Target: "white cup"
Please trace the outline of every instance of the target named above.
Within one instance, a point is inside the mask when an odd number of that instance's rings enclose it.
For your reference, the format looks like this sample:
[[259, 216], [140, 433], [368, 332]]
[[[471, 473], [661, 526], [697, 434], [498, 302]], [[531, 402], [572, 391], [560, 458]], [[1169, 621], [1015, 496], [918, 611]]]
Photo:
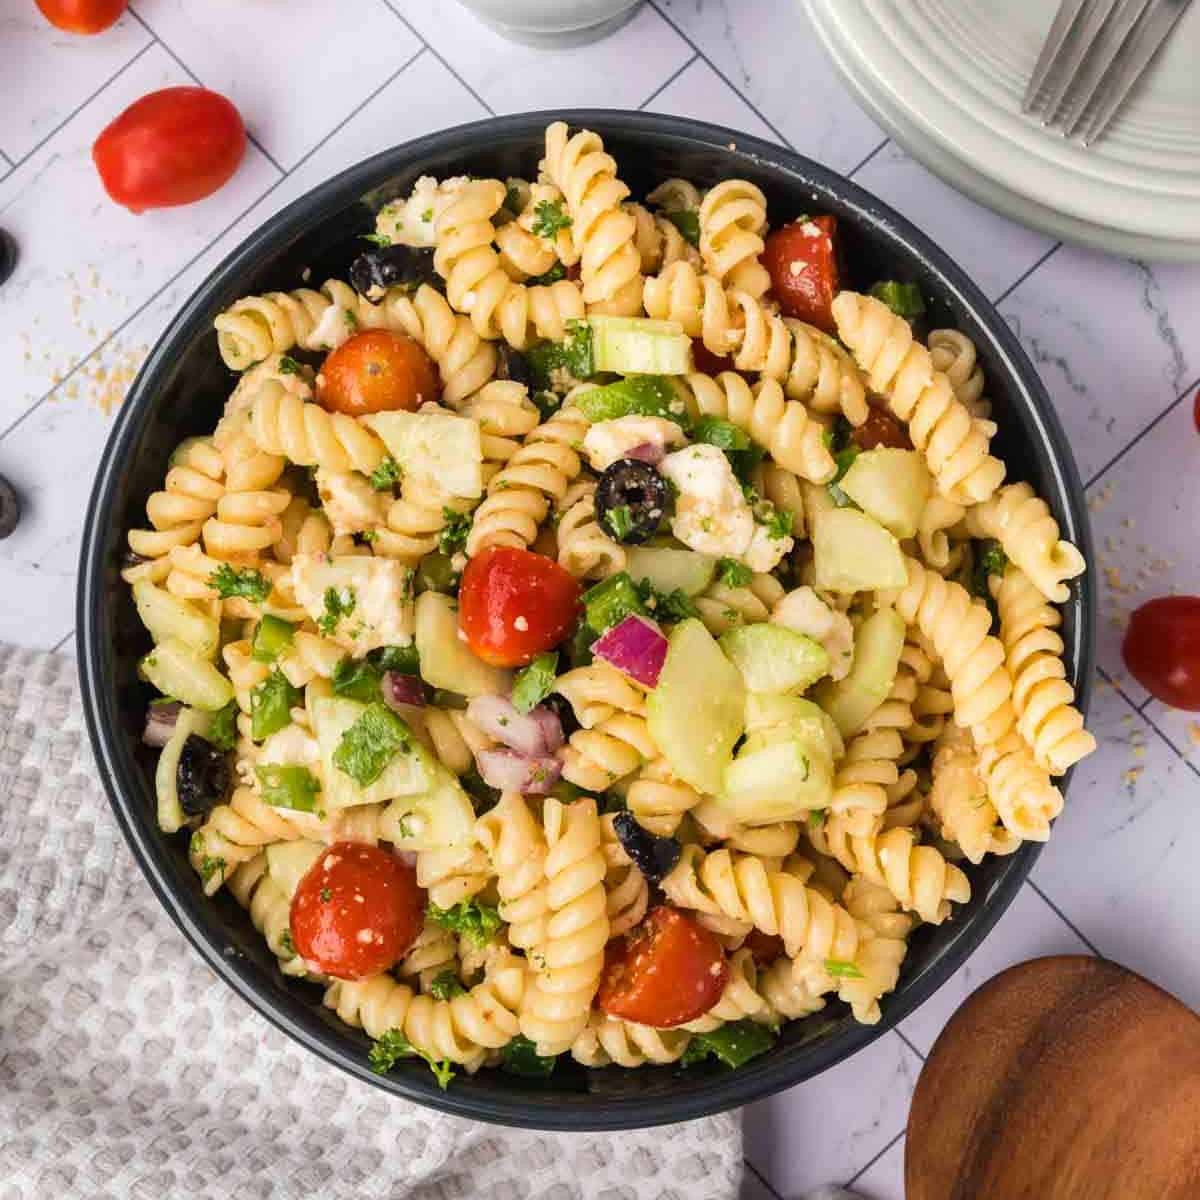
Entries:
[[555, 48], [577, 45], [603, 38], [618, 28], [633, 16], [643, 0], [459, 0], [463, 5], [496, 31], [511, 40], [538, 47]]

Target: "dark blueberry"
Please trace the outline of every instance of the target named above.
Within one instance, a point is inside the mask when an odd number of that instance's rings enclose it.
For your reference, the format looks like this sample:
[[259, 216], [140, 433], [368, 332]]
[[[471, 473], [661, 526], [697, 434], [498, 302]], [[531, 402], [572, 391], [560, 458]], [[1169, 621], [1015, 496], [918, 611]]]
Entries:
[[528, 361], [523, 353], [502, 343], [498, 348], [498, 360], [497, 377], [520, 383], [529, 388], [533, 387], [533, 377]]
[[602, 529], [616, 541], [626, 544], [644, 543], [658, 531], [668, 504], [667, 484], [651, 464], [635, 459], [618, 459], [604, 471], [597, 485], [595, 496], [596, 515]]
[[648, 881], [657, 884], [675, 867], [681, 854], [681, 845], [675, 838], [657, 836], [644, 829], [630, 812], [620, 812], [613, 819], [614, 828], [623, 848]]
[[229, 789], [231, 778], [228, 757], [198, 735], [190, 734], [184, 742], [177, 768], [177, 790], [180, 806], [186, 814], [193, 816], [205, 814], [225, 799]]
[[12, 236], [6, 231], [0, 228], [0, 284], [4, 283], [11, 275], [15, 269], [18, 256], [16, 243]]
[[549, 709], [557, 715], [560, 721], [564, 737], [568, 738], [580, 728], [571, 704], [560, 694], [552, 692], [540, 702], [541, 706]]
[[407, 286], [414, 290], [422, 283], [437, 285], [440, 280], [433, 266], [433, 250], [401, 245], [391, 245], [372, 249], [361, 254], [352, 263], [349, 271], [351, 284], [357, 292], [365, 296], [375, 287]]
[[13, 533], [17, 526], [20, 515], [20, 505], [16, 491], [4, 477], [0, 475], [0, 539], [4, 539]]

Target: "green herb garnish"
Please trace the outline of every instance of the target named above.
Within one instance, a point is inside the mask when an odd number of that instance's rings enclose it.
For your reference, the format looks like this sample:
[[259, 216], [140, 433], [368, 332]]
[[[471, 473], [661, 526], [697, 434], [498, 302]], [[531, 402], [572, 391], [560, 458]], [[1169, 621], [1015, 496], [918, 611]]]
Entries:
[[658, 621], [666, 623], [675, 623], [691, 617], [698, 617], [699, 613], [692, 601], [682, 589], [677, 588], [668, 593], [657, 590], [647, 578], [637, 582], [636, 589], [646, 611]]
[[384, 456], [369, 476], [371, 485], [376, 491], [390, 491], [401, 481], [402, 471], [399, 464], [390, 454]]
[[894, 280], [877, 282], [870, 289], [869, 295], [881, 301], [897, 315], [910, 322], [921, 316], [927, 311], [920, 288], [916, 283], [902, 283]]
[[662, 213], [679, 231], [688, 243], [698, 247], [700, 238], [700, 228], [699, 215], [696, 210], [675, 210]]
[[379, 247], [386, 247], [392, 244], [391, 238], [385, 234], [374, 232], [360, 235], [360, 239], [368, 242]]
[[531, 286], [548, 286], [560, 281], [566, 277], [566, 270], [561, 262], [556, 262], [544, 274], [532, 278], [528, 281]]
[[433, 218], [433, 208], [428, 208], [422, 212], [420, 218], [423, 223], [430, 223]]
[[824, 963], [824, 967], [827, 973], [835, 978], [858, 979], [864, 979], [863, 973], [854, 963], [842, 960], [826, 959]]
[[535, 1043], [523, 1035], [516, 1035], [501, 1051], [501, 1069], [514, 1075], [532, 1078], [546, 1078], [554, 1071], [557, 1060], [555, 1056], [542, 1056], [537, 1053]]
[[308, 769], [300, 765], [263, 764], [255, 766], [255, 772], [261, 786], [263, 800], [269, 805], [305, 812], [315, 812], [316, 798], [320, 792], [320, 783]]
[[744, 1020], [726, 1024], [711, 1032], [693, 1036], [681, 1060], [682, 1065], [689, 1066], [702, 1061], [712, 1055], [728, 1067], [737, 1068], [756, 1057], [766, 1052], [774, 1045], [777, 1035], [771, 1027], [748, 1020]]
[[501, 927], [502, 922], [497, 909], [474, 900], [462, 901], [448, 909], [442, 909], [430, 904], [426, 912], [428, 919], [443, 928], [466, 937], [468, 941], [478, 947], [487, 944]]
[[302, 368], [300, 363], [289, 355], [282, 355], [279, 361], [278, 369], [281, 374], [286, 374], [290, 375], [302, 373]]
[[224, 881], [227, 864], [225, 859], [220, 856], [210, 856], [206, 853], [204, 836], [200, 832], [196, 832], [192, 837], [189, 846], [192, 857], [201, 859], [198, 869], [203, 882], [207, 885], [214, 875], [220, 872], [221, 882]]
[[412, 734], [407, 724], [383, 703], [371, 703], [343, 735], [332, 757], [333, 765], [364, 788], [375, 782], [382, 774], [397, 753], [406, 752], [412, 747]]
[[465, 993], [466, 989], [456, 976], [452, 970], [447, 969], [439, 973], [431, 982], [429, 986], [429, 994], [438, 1000], [448, 1000]]
[[814, 832], [820, 831], [824, 826], [827, 816], [827, 811], [824, 809], [814, 809], [809, 812], [807, 822], [810, 830]]
[[538, 705], [553, 689], [557, 672], [558, 656], [557, 652], [544, 652], [537, 655], [528, 665], [517, 672], [512, 686], [511, 699], [513, 706], [521, 713], [526, 714]]
[[637, 375], [622, 379], [610, 384], [588, 390], [579, 395], [575, 402], [583, 414], [593, 423], [633, 415], [661, 417], [684, 426], [687, 420], [686, 407], [667, 376]]
[[456, 1074], [448, 1060], [436, 1060], [428, 1053], [416, 1047], [397, 1028], [386, 1032], [373, 1042], [369, 1055], [372, 1070], [378, 1074], [386, 1074], [402, 1058], [419, 1057], [428, 1063], [440, 1088], [444, 1091]]
[[332, 636], [341, 620], [355, 612], [356, 598], [354, 590], [348, 587], [339, 590], [329, 586], [324, 593], [324, 611], [322, 616], [318, 618], [316, 623], [321, 633], [326, 636]]
[[631, 511], [628, 505], [620, 505], [605, 511], [603, 515], [603, 523], [614, 538], [620, 543], [632, 531], [633, 523]]
[[439, 536], [439, 549], [445, 555], [452, 558], [457, 552], [465, 548], [471, 526], [471, 517], [467, 514], [458, 512], [448, 507], [443, 507], [442, 513], [445, 524]]
[[742, 588], [748, 586], [753, 578], [753, 572], [749, 567], [732, 558], [724, 557], [718, 560], [717, 573], [720, 583], [729, 588]]
[[251, 691], [251, 735], [254, 741], [261, 741], [291, 723], [291, 709], [303, 703], [303, 692], [295, 686], [276, 668], [265, 680]]
[[532, 232], [537, 236], [547, 239], [552, 239], [562, 230], [569, 228], [572, 224], [572, 219], [564, 210], [561, 202], [542, 200], [535, 205], [535, 215], [532, 225]]
[[272, 591], [272, 585], [258, 570], [251, 568], [236, 569], [223, 562], [208, 578], [208, 585], [214, 589], [222, 599], [237, 597], [243, 597], [258, 603], [264, 603]]

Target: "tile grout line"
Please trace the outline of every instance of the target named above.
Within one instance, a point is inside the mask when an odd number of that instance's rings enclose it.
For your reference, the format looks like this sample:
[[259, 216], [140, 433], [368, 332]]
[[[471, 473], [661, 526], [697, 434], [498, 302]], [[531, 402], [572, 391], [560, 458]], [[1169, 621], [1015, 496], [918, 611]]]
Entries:
[[0, 161], [8, 165], [10, 169], [13, 165], [13, 161], [7, 154], [0, 150]]
[[700, 58], [699, 53], [693, 53], [691, 57], [652, 92], [638, 107], [639, 111], [643, 110], [673, 83]]
[[1175, 399], [1125, 446], [1084, 483], [1085, 491], [1089, 489], [1157, 426], [1166, 418], [1200, 386], [1200, 377], [1187, 385]]
[[783, 1200], [781, 1193], [776, 1190], [765, 1175], [755, 1166], [749, 1158], [743, 1155], [743, 1160], [744, 1164], [755, 1177], [766, 1189], [775, 1200]]
[[846, 1186], [850, 1187], [855, 1183], [893, 1148], [899, 1142], [905, 1137], [907, 1129], [903, 1129], [895, 1136], [846, 1182]]
[[1044, 253], [1011, 284], [992, 301], [993, 306], [997, 307], [1005, 300], [1019, 287], [1029, 279], [1043, 265], [1062, 248], [1063, 243], [1059, 240]]
[[1096, 672], [1120, 697], [1158, 736], [1195, 774], [1200, 775], [1200, 768], [1192, 762], [1174, 742], [1145, 711], [1148, 706], [1155, 698], [1152, 694], [1139, 706], [1108, 673], [1104, 668], [1097, 665]]
[[139, 50], [112, 75], [94, 91], [20, 158], [12, 161], [12, 166], [15, 171], [28, 161], [102, 93], [152, 48], [155, 43], [152, 39]]
[[[131, 5], [128, 11], [164, 51], [185, 73], [198, 87], [205, 87], [203, 81], [190, 67], [149, 25]], [[247, 140], [283, 175], [288, 174], [285, 170], [255, 135], [246, 129]]]
[[692, 49], [735, 94], [754, 112], [785, 146], [795, 149], [791, 142], [776, 126], [708, 56], [694, 40], [669, 16], [660, 7], [658, 0], [648, 0], [648, 7], [657, 13]]
[[924, 1063], [927, 1057], [910, 1039], [902, 1030], [899, 1026], [894, 1026], [893, 1030], [904, 1044], [910, 1050]]
[[7, 427], [0, 431], [0, 443], [6, 438], [76, 374], [80, 368], [90, 361], [154, 303], [160, 296], [190, 269], [259, 204], [275, 191], [285, 180], [316, 153], [423, 54], [428, 48], [423, 45], [319, 141], [288, 171], [275, 180], [223, 229], [218, 232], [213, 238], [104, 339], [78, 360], [64, 376]]
[[872, 161], [891, 141], [890, 137], [886, 137], [867, 154], [859, 163], [846, 173], [846, 177], [852, 179], [858, 172]]
[[1028, 885], [1043, 901], [1067, 926], [1095, 956], [1102, 959], [1107, 958], [1088, 937], [1086, 937], [1078, 927], [1032, 878], [1026, 877]]
[[449, 62], [437, 48], [433, 46], [389, 0], [381, 0], [382, 4], [416, 37], [418, 41], [482, 106], [491, 115], [496, 115], [496, 111], [484, 98]]

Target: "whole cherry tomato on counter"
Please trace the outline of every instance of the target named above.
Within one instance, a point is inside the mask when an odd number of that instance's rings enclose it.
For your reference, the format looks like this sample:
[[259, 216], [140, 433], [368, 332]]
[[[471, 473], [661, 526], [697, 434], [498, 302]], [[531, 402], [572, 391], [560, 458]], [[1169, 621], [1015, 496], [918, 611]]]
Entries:
[[402, 957], [420, 932], [426, 900], [416, 881], [415, 870], [384, 849], [355, 842], [336, 842], [325, 851], [302, 878], [291, 903], [290, 926], [293, 944], [300, 957], [317, 971], [341, 979], [358, 979], [386, 970]]
[[463, 574], [459, 594], [459, 625], [473, 653], [487, 663], [502, 667], [523, 666], [540, 653], [560, 643], [574, 628], [579, 617], [581, 588], [578, 582], [551, 558], [514, 547], [491, 547], [470, 560]]
[[622, 940], [610, 944], [609, 955], [597, 995], [597, 1006], [609, 1015], [660, 1028], [676, 1026], [700, 1017], [717, 1003], [727, 981], [729, 972], [723, 951], [715, 936], [690, 916], [670, 906], [658, 906]]
[[388, 410], [414, 411], [424, 402], [438, 400], [440, 393], [439, 375], [425, 350], [410, 336], [376, 328], [356, 334], [327, 356], [316, 378], [316, 397], [323, 407], [355, 417]]
[[797, 318], [831, 334], [836, 328], [831, 307], [834, 298], [840, 289], [840, 274], [837, 249], [837, 222], [834, 216], [805, 217], [781, 227], [767, 237], [761, 259], [772, 279], [771, 291], [785, 315]]
[[148, 94], [135, 102], [102, 131], [91, 151], [106, 191], [113, 200], [138, 214], [147, 209], [187, 204], [205, 197], [219, 189], [234, 174], [245, 152], [246, 135], [242, 119], [232, 103], [219, 94], [200, 87], [172, 87]]
[[93, 34], [103, 31], [115, 23], [126, 9], [128, 0], [36, 0], [37, 7], [51, 24], [64, 31], [81, 34]]
[[1142, 605], [1132, 614], [1122, 647], [1123, 659], [1134, 678], [1159, 700], [1173, 707], [1200, 712], [1200, 596], [1169, 596], [1154, 599]]

